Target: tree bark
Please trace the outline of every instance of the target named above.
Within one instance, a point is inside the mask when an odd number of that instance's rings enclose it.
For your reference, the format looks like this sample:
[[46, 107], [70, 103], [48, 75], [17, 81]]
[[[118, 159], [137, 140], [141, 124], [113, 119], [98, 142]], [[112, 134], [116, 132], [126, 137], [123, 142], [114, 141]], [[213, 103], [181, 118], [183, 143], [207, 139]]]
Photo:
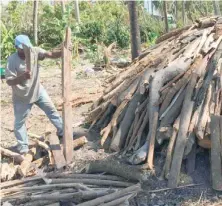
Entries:
[[93, 173], [106, 172], [110, 173], [114, 175], [117, 175], [126, 179], [135, 181], [139, 181], [144, 180], [145, 177], [143, 176], [141, 172], [134, 167], [129, 165], [124, 164], [117, 161], [112, 160], [108, 160], [106, 161], [95, 161], [91, 163], [87, 166], [86, 171], [88, 173]]
[[211, 130], [211, 146], [212, 144], [211, 153], [211, 165], [212, 181], [212, 185], [213, 189], [217, 190], [222, 191], [222, 168], [220, 151], [221, 149], [220, 134], [221, 136], [220, 131], [220, 116], [216, 116], [212, 115], [211, 118], [210, 128]]
[[62, 95], [64, 100], [63, 107], [63, 133], [64, 154], [66, 161], [67, 164], [71, 163], [73, 156], [73, 137], [72, 120], [72, 116], [71, 95], [71, 89], [72, 85], [71, 70], [72, 64], [71, 66], [72, 55], [71, 50], [70, 52], [69, 48], [71, 44], [71, 29], [67, 26], [66, 31], [65, 41], [62, 48]]
[[17, 153], [11, 151], [7, 149], [0, 147], [0, 149], [1, 155], [6, 156], [11, 158], [16, 162], [20, 164], [24, 159], [25, 158], [21, 155]]
[[135, 185], [128, 187], [124, 189], [108, 195], [102, 196], [104, 197], [97, 198], [93, 200], [89, 201], [79, 204], [77, 205], [80, 206], [97, 206], [103, 203], [106, 203], [112, 201], [121, 197], [132, 192], [139, 192], [141, 190], [141, 186], [139, 185]]
[[66, 13], [65, 12], [65, 5], [64, 0], [61, 0], [61, 4], [62, 14]]
[[182, 18], [183, 24], [185, 27], [186, 22], [185, 21], [185, 0], [182, 0]]
[[221, 14], [220, 7], [220, 3], [219, 5], [220, 1], [216, 0], [211, 1], [213, 2], [214, 14], [220, 16]]
[[178, 8], [178, 2], [179, 1], [175, 0], [175, 18], [177, 23], [179, 19], [178, 18], [179, 9]]
[[78, 23], [80, 23], [80, 19], [79, 8], [79, 4], [78, 0], [74, 0], [75, 8], [75, 17]]
[[164, 0], [163, 3], [163, 11], [164, 15], [165, 27], [165, 32], [168, 33], [169, 29], [168, 21], [167, 14], [167, 2]]
[[34, 39], [35, 45], [38, 45], [38, 6], [39, 2], [40, 1], [36, 0], [33, 2], [33, 29]]
[[130, 19], [131, 43], [131, 48], [132, 60], [139, 56], [141, 49], [141, 45], [140, 33], [138, 21], [137, 7], [136, 4], [138, 2], [134, 1], [129, 1], [128, 4], [129, 13]]

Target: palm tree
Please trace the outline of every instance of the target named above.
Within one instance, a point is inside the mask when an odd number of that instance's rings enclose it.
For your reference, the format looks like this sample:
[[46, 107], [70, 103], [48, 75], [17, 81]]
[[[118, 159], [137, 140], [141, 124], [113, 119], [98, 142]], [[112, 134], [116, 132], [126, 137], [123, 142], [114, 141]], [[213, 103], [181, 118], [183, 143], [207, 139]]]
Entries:
[[65, 11], [65, 5], [64, 0], [61, 0], [61, 6], [63, 15]]
[[182, 15], [183, 25], [185, 25], [185, 0], [182, 0]]
[[167, 11], [167, 5], [165, 0], [163, 2], [163, 11], [164, 15], [165, 27], [165, 32], [167, 33], [169, 30], [168, 24]]
[[219, 1], [215, 0], [213, 0], [213, 4], [214, 12], [215, 15], [221, 15], [220, 8]]
[[79, 8], [79, 4], [78, 0], [74, 0], [75, 8], [75, 17], [78, 23], [80, 23], [80, 19]]
[[130, 24], [131, 44], [131, 48], [132, 60], [136, 58], [139, 54], [141, 50], [141, 45], [140, 32], [138, 22], [138, 17], [137, 10], [136, 1], [129, 1], [128, 4], [129, 14], [130, 20]]
[[36, 46], [38, 43], [38, 0], [35, 0], [33, 3], [33, 26], [34, 40]]

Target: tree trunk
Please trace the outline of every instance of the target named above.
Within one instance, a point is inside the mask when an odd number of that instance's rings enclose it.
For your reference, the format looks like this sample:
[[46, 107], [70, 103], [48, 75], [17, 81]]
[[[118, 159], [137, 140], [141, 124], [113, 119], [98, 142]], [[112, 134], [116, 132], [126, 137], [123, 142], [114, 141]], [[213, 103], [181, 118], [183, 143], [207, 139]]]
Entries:
[[34, 3], [33, 6], [33, 26], [34, 40], [36, 46], [38, 43], [38, 34], [37, 36], [38, 28], [38, 5], [39, 1], [36, 0], [32, 3]]
[[214, 12], [215, 15], [221, 15], [219, 1], [217, 0], [213, 0], [213, 4]]
[[65, 5], [64, 0], [61, 0], [61, 1], [62, 14], [64, 14], [65, 10]]
[[128, 4], [129, 13], [130, 21], [131, 39], [131, 48], [132, 60], [136, 58], [139, 54], [141, 50], [140, 44], [141, 44], [140, 34], [138, 22], [138, 17], [136, 3], [138, 2], [134, 1], [129, 1]]
[[175, 17], [177, 23], [178, 20], [178, 1], [176, 0], [175, 3]]
[[80, 23], [80, 19], [79, 8], [79, 4], [78, 0], [74, 0], [75, 8], [75, 17], [77, 22]]
[[165, 27], [165, 32], [168, 33], [169, 29], [168, 25], [167, 12], [167, 5], [166, 1], [163, 1], [163, 11], [164, 15]]
[[183, 25], [185, 25], [185, 2], [186, 1], [182, 0], [182, 15]]

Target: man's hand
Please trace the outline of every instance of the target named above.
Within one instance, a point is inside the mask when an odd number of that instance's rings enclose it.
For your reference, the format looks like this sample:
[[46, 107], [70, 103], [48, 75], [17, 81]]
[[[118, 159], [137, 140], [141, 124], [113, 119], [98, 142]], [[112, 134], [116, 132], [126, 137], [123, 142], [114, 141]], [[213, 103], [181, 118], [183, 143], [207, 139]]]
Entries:
[[7, 84], [10, 86], [11, 86], [23, 83], [25, 81], [31, 78], [31, 76], [30, 71], [27, 71], [25, 72], [13, 79], [11, 79], [7, 80]]
[[18, 78], [22, 81], [24, 81], [30, 79], [31, 77], [30, 71], [25, 71], [25, 72], [21, 74], [21, 75], [16, 78]]

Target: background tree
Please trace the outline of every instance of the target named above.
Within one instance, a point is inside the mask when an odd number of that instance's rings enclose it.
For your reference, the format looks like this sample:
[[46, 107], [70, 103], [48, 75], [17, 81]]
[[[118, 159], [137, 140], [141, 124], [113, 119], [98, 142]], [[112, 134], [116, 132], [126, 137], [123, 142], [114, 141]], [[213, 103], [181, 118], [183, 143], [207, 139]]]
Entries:
[[213, 4], [214, 12], [215, 15], [221, 15], [220, 8], [220, 6], [219, 1], [215, 0], [213, 0]]
[[75, 11], [75, 17], [78, 23], [80, 23], [80, 19], [79, 8], [79, 4], [78, 0], [76, 0], [74, 1]]
[[63, 15], [65, 11], [65, 5], [64, 0], [61, 0], [61, 6]]
[[33, 25], [34, 41], [35, 45], [38, 45], [38, 2], [39, 4], [38, 0], [35, 0], [33, 3]]
[[128, 4], [129, 13], [130, 21], [130, 26], [131, 44], [131, 48], [132, 60], [136, 58], [139, 54], [141, 50], [141, 44], [140, 33], [138, 21], [138, 15], [137, 10], [136, 1], [129, 1]]
[[165, 32], [167, 33], [169, 30], [168, 24], [167, 11], [167, 6], [166, 1], [163, 1], [163, 11], [164, 15], [165, 27]]
[[182, 0], [182, 17], [183, 25], [187, 24], [186, 23], [185, 18], [185, 2], [186, 1]]

